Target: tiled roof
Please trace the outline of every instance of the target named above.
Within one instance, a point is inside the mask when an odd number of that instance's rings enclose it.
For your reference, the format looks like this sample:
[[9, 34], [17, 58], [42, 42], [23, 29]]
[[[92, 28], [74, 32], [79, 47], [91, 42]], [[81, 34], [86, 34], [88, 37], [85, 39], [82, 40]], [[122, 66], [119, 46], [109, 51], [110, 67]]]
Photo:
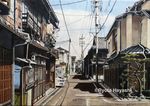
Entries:
[[150, 54], [150, 49], [149, 49], [145, 47], [141, 44], [138, 44], [134, 46], [131, 46], [121, 51], [120, 52], [119, 54], [116, 52], [111, 55], [108, 59], [108, 61], [110, 61], [118, 57], [120, 53], [121, 54], [143, 54], [143, 50], [145, 54]]
[[148, 54], [150, 54], [150, 49], [149, 49], [145, 47], [141, 44], [136, 44], [138, 45], [132, 46], [121, 51], [119, 52], [122, 54], [139, 54], [137, 53], [142, 54], [143, 52], [143, 51]]
[[149, 19], [150, 17], [150, 11], [148, 10], [143, 10], [142, 12], [144, 16], [148, 17]]
[[58, 47], [57, 50], [67, 52], [65, 53], [69, 53], [69, 51], [61, 47]]

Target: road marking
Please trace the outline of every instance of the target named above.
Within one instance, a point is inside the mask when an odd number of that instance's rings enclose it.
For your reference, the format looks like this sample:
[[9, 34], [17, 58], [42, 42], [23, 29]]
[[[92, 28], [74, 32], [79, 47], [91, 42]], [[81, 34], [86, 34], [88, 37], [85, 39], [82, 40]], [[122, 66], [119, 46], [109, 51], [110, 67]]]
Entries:
[[104, 95], [100, 94], [97, 93], [95, 94], [90, 94], [86, 93], [88, 94], [75, 94], [75, 96], [83, 97], [81, 96], [90, 97], [99, 97]]

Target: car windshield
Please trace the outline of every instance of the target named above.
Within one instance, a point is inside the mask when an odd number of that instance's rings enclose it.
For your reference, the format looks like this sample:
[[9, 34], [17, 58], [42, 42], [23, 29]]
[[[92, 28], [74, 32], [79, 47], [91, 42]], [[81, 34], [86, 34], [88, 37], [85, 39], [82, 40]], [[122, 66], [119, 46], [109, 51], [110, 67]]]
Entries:
[[61, 68], [57, 68], [56, 71], [56, 76], [62, 78], [64, 77], [64, 75]]

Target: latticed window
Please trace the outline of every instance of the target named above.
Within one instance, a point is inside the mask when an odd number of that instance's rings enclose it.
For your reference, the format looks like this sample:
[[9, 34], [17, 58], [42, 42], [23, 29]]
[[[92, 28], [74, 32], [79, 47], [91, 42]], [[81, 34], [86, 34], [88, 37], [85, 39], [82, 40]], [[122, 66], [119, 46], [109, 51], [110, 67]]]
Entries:
[[11, 100], [11, 95], [12, 93], [11, 94], [12, 86], [12, 82], [11, 84], [12, 80], [12, 60], [11, 62], [12, 58], [12, 54], [11, 51], [0, 47], [0, 104], [4, 104], [2, 103], [7, 102], [10, 100]]

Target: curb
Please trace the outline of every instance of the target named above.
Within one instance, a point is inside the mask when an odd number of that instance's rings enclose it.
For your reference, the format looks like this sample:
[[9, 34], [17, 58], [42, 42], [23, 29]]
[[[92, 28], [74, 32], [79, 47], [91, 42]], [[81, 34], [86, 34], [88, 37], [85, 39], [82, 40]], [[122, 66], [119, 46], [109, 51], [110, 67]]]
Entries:
[[33, 105], [36, 106], [40, 106], [48, 102], [45, 102], [48, 100], [60, 90], [60, 88], [55, 88], [54, 90], [45, 96], [40, 100]]
[[[112, 97], [118, 101], [121, 100], [120, 98], [116, 96], [117, 95], [111, 92], [108, 92]], [[110, 88], [105, 86], [101, 83], [97, 83], [105, 89], [109, 89]], [[94, 81], [94, 79], [90, 77], [91, 80]], [[98, 88], [97, 86], [96, 88]], [[100, 93], [99, 91], [98, 93]], [[95, 86], [96, 86], [96, 85], [95, 84]]]
[[[119, 98], [116, 94], [111, 92], [106, 92], [108, 93], [115, 99], [118, 101], [122, 100], [120, 99], [122, 98]], [[103, 87], [105, 89], [109, 89], [109, 87], [106, 87], [106, 85], [99, 83], [99, 85]]]

